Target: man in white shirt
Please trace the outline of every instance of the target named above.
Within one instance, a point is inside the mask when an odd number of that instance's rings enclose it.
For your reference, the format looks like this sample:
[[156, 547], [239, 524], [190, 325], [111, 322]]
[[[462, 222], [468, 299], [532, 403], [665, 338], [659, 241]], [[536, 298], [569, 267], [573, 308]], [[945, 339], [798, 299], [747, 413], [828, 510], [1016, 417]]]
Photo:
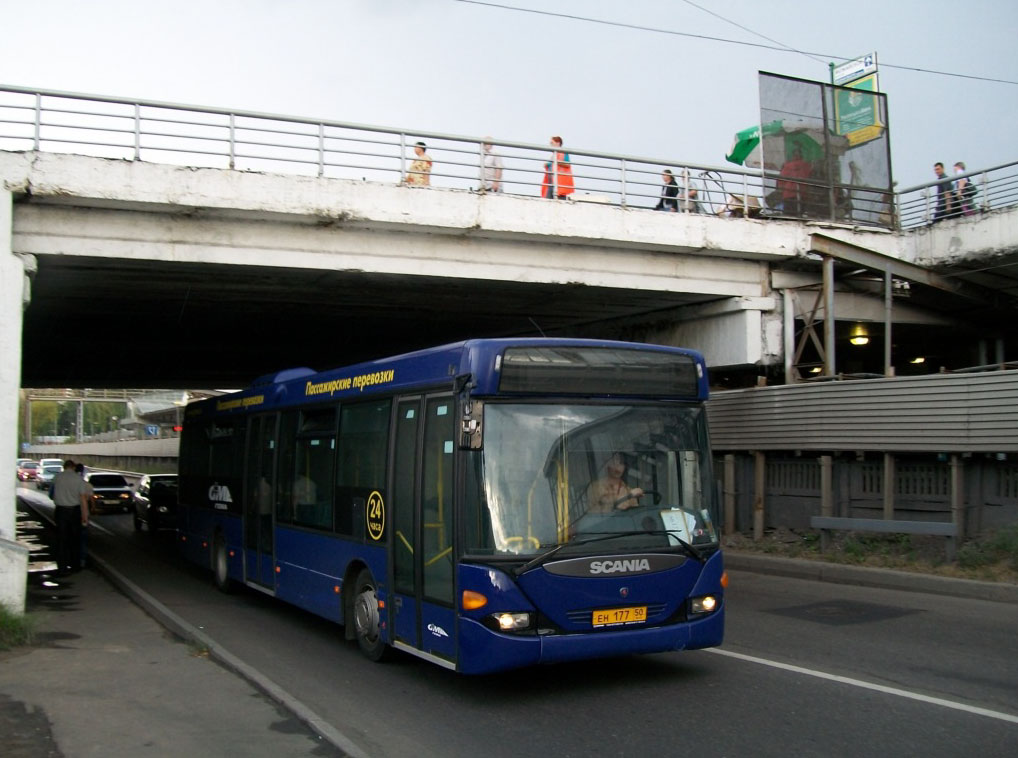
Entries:
[[482, 145], [480, 173], [481, 187], [482, 192], [502, 192], [502, 185], [503, 164], [501, 156], [494, 149], [490, 137], [486, 137]]
[[81, 566], [81, 529], [88, 524], [88, 486], [76, 472], [74, 462], [69, 459], [64, 462], [64, 469], [53, 478], [53, 491], [54, 513], [57, 531], [57, 546], [56, 555], [59, 576], [80, 570]]

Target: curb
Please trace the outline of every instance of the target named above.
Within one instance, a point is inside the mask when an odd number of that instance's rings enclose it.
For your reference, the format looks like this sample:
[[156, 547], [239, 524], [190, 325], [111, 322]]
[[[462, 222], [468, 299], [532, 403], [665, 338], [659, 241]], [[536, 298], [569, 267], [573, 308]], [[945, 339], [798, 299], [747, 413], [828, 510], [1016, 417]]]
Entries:
[[367, 753], [311, 709], [272, 680], [234, 654], [230, 653], [212, 638], [186, 621], [117, 571], [91, 551], [88, 559], [100, 574], [157, 622], [172, 633], [190, 643], [201, 645], [207, 649], [211, 658], [248, 681], [274, 701], [291, 712], [324, 740], [351, 758], [368, 758]]
[[888, 569], [854, 566], [802, 559], [774, 557], [724, 550], [724, 564], [727, 569], [818, 581], [950, 596], [1006, 603], [1018, 604], [1018, 585], [935, 576]]

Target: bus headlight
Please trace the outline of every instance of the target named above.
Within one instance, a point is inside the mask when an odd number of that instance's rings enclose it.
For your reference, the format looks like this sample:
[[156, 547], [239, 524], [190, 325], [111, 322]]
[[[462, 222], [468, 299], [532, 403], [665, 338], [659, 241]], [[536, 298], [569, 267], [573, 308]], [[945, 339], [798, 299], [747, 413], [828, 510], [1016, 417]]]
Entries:
[[690, 616], [707, 614], [713, 612], [718, 606], [719, 600], [716, 596], [710, 595], [690, 599]]
[[511, 632], [523, 630], [529, 628], [531, 623], [531, 615], [528, 613], [507, 613], [492, 614], [496, 621], [500, 630], [504, 632]]

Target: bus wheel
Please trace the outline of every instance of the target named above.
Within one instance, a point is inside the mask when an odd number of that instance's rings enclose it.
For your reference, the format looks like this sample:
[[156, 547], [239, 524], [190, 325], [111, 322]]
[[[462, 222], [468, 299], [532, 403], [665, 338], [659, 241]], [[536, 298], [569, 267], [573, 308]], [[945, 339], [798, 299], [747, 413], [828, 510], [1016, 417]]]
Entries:
[[213, 568], [214, 582], [217, 589], [224, 593], [230, 594], [233, 590], [233, 581], [229, 578], [228, 569], [228, 555], [225, 540], [220, 536], [214, 540], [213, 555]]
[[356, 637], [359, 647], [363, 654], [372, 661], [379, 661], [386, 657], [388, 647], [381, 637], [381, 627], [375, 583], [369, 570], [363, 569], [356, 578], [353, 608], [353, 619]]

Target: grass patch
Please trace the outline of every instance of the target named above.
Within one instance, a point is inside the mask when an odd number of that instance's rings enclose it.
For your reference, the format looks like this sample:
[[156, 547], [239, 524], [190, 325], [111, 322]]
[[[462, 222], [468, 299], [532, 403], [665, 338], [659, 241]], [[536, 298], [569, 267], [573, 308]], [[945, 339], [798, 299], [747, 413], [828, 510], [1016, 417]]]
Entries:
[[15, 647], [31, 644], [34, 640], [36, 620], [27, 614], [16, 614], [4, 605], [0, 604], [0, 649], [5, 651]]
[[782, 557], [807, 559], [836, 563], [893, 569], [961, 578], [1018, 584], [1018, 523], [988, 531], [979, 537], [963, 541], [959, 547], [954, 561], [946, 561], [946, 540], [940, 536], [833, 531], [829, 547], [823, 554], [819, 550], [819, 535], [815, 530], [780, 527], [766, 530], [761, 540], [754, 540], [751, 533], [726, 534], [723, 543], [724, 548]]
[[992, 533], [982, 540], [965, 543], [958, 552], [957, 560], [960, 567], [971, 569], [980, 569], [999, 564], [1004, 564], [1012, 570], [1018, 571], [1018, 525], [1010, 525]]

